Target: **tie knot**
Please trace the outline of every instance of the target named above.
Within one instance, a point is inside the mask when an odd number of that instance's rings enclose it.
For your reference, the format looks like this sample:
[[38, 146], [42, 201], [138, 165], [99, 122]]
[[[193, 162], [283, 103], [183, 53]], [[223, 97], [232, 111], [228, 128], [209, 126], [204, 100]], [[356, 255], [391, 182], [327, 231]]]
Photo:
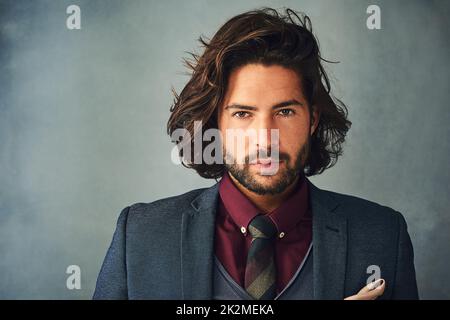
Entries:
[[260, 214], [253, 218], [249, 224], [248, 230], [252, 237], [255, 238], [261, 238], [270, 239], [274, 237], [276, 235], [277, 231], [276, 225], [273, 222], [269, 217]]

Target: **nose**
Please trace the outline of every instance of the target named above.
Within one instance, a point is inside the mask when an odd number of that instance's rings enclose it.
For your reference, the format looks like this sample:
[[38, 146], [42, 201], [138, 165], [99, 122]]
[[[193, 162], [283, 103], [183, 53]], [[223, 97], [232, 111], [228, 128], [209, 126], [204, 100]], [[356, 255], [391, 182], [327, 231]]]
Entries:
[[274, 144], [278, 144], [278, 136], [273, 129], [278, 129], [272, 117], [268, 115], [264, 115], [259, 118], [256, 124], [257, 136], [257, 149], [262, 150], [270, 149]]

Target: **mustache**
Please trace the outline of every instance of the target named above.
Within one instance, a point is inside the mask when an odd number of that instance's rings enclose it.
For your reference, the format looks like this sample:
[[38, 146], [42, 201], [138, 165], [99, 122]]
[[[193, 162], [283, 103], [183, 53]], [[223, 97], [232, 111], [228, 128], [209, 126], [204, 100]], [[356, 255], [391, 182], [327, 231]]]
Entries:
[[[244, 163], [249, 164], [251, 159], [254, 161], [258, 159], [272, 158], [272, 153], [270, 149], [266, 150], [259, 150], [256, 152], [246, 156], [244, 159]], [[277, 157], [278, 161], [283, 161], [284, 159], [287, 163], [290, 159], [290, 155], [286, 153], [280, 152]]]

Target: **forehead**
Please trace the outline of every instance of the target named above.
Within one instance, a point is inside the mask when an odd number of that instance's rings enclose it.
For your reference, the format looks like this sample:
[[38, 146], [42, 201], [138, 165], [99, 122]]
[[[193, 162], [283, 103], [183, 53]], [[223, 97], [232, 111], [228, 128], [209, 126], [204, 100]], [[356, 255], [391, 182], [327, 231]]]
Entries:
[[227, 90], [224, 99], [224, 105], [231, 103], [242, 103], [256, 104], [260, 106], [268, 105], [288, 99], [304, 99], [301, 91], [301, 81], [298, 75], [295, 71], [279, 65], [272, 65], [268, 66], [260, 64], [248, 64], [233, 71], [230, 75], [228, 81]]

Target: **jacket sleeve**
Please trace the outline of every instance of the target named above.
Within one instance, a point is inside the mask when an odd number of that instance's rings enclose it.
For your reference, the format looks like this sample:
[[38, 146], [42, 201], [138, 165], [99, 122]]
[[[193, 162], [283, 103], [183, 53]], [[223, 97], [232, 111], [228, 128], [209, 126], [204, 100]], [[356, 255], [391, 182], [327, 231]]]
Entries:
[[418, 291], [417, 287], [414, 263], [414, 256], [412, 243], [407, 230], [407, 224], [402, 214], [398, 213], [399, 219], [399, 235], [398, 246], [397, 265], [392, 298], [395, 299], [401, 299], [414, 300], [418, 299]]
[[126, 207], [122, 211], [119, 216], [113, 238], [102, 265], [97, 281], [93, 299], [128, 299], [127, 288], [126, 252], [126, 223], [130, 207]]

